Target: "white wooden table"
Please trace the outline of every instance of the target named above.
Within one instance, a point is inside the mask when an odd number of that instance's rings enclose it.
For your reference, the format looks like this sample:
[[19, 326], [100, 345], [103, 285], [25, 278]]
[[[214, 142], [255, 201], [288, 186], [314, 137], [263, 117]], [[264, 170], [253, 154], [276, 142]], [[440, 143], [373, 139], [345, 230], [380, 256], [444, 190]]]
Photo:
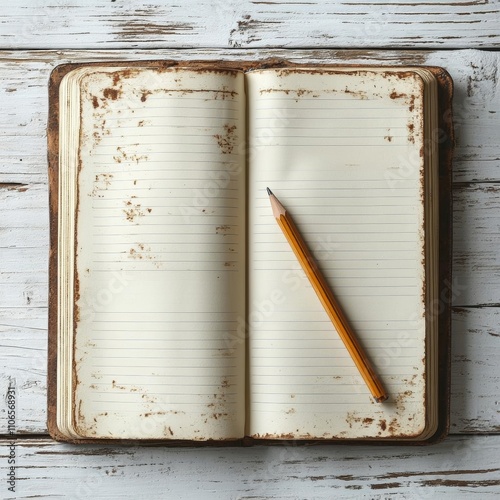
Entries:
[[[0, 370], [0, 498], [309, 498], [479, 498], [497, 498], [500, 493], [500, 79], [500, 4], [498, 0], [386, 0], [350, 0], [331, 2], [315, 0], [193, 1], [151, 0], [146, 4], [121, 0], [0, 1]], [[224, 448], [195, 449], [61, 445], [51, 440], [46, 431], [46, 380], [48, 209], [46, 148], [47, 80], [54, 65], [70, 61], [125, 59], [258, 59], [273, 56], [302, 61], [444, 65], [454, 78], [457, 144], [454, 162], [454, 259], [451, 436], [441, 444], [429, 447], [349, 447], [345, 446]], [[15, 428], [8, 428], [8, 386], [16, 388]], [[8, 491], [9, 456], [15, 450], [15, 493]]]

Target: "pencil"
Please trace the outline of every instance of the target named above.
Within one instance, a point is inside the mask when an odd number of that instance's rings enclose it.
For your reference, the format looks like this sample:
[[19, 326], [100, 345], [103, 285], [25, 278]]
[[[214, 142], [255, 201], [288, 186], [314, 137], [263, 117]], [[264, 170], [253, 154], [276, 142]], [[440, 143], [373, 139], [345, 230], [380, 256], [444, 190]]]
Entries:
[[340, 307], [325, 279], [318, 268], [313, 257], [290, 215], [269, 188], [267, 188], [274, 216], [296, 256], [324, 308], [358, 369], [372, 395], [377, 402], [382, 402], [388, 399], [388, 395], [367, 356], [356, 337], [346, 317]]

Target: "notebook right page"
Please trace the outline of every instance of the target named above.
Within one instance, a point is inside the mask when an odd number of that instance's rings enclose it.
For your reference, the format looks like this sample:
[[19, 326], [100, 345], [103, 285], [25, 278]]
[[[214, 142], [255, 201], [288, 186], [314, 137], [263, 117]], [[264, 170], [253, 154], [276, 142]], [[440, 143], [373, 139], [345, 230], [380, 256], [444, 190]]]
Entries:
[[[248, 258], [249, 294], [248, 298], [250, 434], [257, 438], [318, 439], [339, 438], [381, 438], [418, 436], [425, 429], [426, 415], [424, 267], [423, 154], [423, 81], [416, 73], [401, 70], [304, 68], [258, 70], [247, 74], [249, 126], [249, 247]], [[273, 217], [265, 187], [270, 188], [292, 216], [389, 393], [390, 399], [382, 404], [375, 403], [361, 377]]]

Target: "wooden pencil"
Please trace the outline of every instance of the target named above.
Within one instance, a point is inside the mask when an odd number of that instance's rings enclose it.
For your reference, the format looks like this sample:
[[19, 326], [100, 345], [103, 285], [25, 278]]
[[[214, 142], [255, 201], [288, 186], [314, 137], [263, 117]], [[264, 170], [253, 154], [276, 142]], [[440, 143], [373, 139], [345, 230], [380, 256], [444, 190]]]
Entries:
[[325, 279], [321, 273], [313, 257], [290, 215], [269, 188], [267, 188], [274, 216], [283, 232], [317, 295], [359, 371], [376, 402], [382, 402], [388, 399], [388, 395], [367, 356], [356, 337], [346, 317], [340, 307]]

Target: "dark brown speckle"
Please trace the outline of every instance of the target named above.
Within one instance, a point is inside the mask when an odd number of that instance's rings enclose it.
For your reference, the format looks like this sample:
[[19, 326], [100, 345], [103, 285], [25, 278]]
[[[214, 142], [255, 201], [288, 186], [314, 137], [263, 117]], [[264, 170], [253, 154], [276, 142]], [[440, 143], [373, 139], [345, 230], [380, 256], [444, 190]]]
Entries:
[[104, 88], [103, 94], [104, 98], [113, 100], [117, 100], [120, 95], [121, 95], [121, 91], [117, 89], [111, 88], [106, 88], [105, 90]]

